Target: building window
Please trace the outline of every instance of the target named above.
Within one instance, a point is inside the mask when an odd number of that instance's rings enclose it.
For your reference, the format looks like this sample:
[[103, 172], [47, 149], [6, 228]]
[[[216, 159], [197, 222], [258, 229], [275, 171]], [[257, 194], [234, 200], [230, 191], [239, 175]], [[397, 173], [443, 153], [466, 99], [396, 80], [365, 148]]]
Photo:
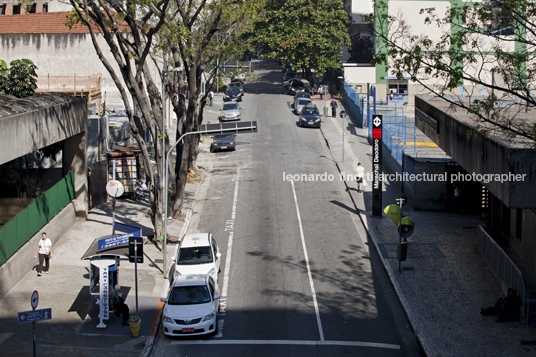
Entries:
[[0, 6], [0, 15], [5, 15], [6, 7], [6, 6], [7, 5], [3, 4], [1, 5]]
[[21, 12], [21, 8], [20, 4], [15, 4], [17, 5], [13, 5], [13, 15], [20, 14]]
[[48, 3], [44, 3], [43, 5], [43, 9], [42, 12], [44, 13], [48, 12]]
[[27, 13], [36, 13], [36, 3], [34, 3], [30, 5], [27, 5]]

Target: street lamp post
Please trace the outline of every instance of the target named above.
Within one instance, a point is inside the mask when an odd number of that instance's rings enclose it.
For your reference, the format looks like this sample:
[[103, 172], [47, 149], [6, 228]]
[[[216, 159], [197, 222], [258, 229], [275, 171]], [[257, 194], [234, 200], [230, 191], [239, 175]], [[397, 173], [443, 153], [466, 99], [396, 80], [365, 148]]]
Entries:
[[[182, 71], [182, 67], [176, 67], [168, 70], [162, 69], [162, 107], [163, 111], [162, 116], [162, 158], [165, 159], [166, 150], [165, 149], [166, 119], [166, 114], [167, 110], [166, 103], [165, 77], [167, 73], [178, 72]], [[166, 233], [164, 227], [166, 221], [165, 217], [167, 210], [167, 183], [162, 185], [162, 190], [163, 204], [164, 206], [162, 210], [162, 230], [164, 238], [163, 243], [164, 247], [163, 248], [163, 274], [165, 278], [166, 264], [167, 240]], [[164, 160], [162, 171], [162, 177], [160, 181], [163, 182], [167, 172], [166, 160]]]

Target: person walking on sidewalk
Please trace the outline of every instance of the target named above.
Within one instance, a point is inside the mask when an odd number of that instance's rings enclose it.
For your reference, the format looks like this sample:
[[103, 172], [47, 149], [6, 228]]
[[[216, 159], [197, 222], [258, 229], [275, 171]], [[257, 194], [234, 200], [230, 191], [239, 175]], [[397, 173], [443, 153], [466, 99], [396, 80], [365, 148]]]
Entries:
[[214, 94], [212, 89], [211, 88], [208, 94], [209, 104], [211, 108], [213, 105], [213, 100]]
[[318, 90], [318, 91], [320, 95], [320, 98], [322, 101], [323, 97], [323, 88], [322, 84], [320, 84]]
[[45, 273], [48, 274], [49, 272], [49, 261], [51, 254], [51, 248], [52, 244], [50, 239], [47, 238], [47, 234], [43, 231], [41, 240], [39, 241], [38, 246], [35, 253], [35, 257], [39, 256], [39, 264], [37, 270], [37, 275], [40, 276], [42, 275], [43, 265], [43, 261], [46, 264], [45, 269]]
[[358, 163], [356, 169], [355, 173], [355, 177], [357, 184], [357, 190], [360, 194], [362, 191], [362, 185], [363, 183], [365, 170], [363, 166], [361, 166], [361, 163]]
[[330, 103], [330, 104], [332, 111], [332, 117], [335, 118], [336, 118], [336, 110], [338, 106], [337, 102], [334, 100], [333, 99]]

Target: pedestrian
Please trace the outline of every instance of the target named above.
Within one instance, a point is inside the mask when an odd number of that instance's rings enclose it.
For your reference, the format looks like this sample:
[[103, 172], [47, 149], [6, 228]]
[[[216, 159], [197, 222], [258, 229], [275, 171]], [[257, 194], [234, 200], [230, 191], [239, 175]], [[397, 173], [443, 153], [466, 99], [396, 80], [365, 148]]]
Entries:
[[458, 186], [454, 184], [454, 190], [453, 207], [453, 211], [454, 213], [458, 213], [460, 210], [460, 202], [461, 190]]
[[390, 93], [389, 99], [391, 100], [394, 100], [394, 94], [392, 90]]
[[52, 244], [50, 239], [47, 238], [47, 234], [43, 231], [41, 240], [39, 240], [38, 246], [35, 253], [35, 257], [39, 256], [39, 264], [37, 270], [37, 275], [42, 277], [43, 263], [45, 261], [45, 273], [48, 274], [49, 272], [49, 262], [51, 255], [51, 248]]
[[365, 170], [363, 166], [361, 166], [361, 163], [358, 163], [355, 172], [355, 177], [357, 184], [357, 190], [360, 194], [362, 191], [362, 187], [364, 179], [364, 174]]
[[330, 103], [330, 105], [332, 109], [332, 117], [336, 118], [336, 110], [338, 106], [337, 102], [334, 100], [333, 99]]
[[319, 87], [318, 91], [320, 95], [320, 98], [322, 101], [323, 97], [323, 87], [321, 83], [319, 86]]
[[122, 315], [123, 325], [129, 325], [128, 321], [130, 316], [129, 309], [128, 305], [124, 303], [124, 299], [118, 295], [120, 289], [120, 285], [118, 283], [114, 288], [110, 290], [109, 298], [111, 310], [118, 316], [120, 314]]
[[209, 102], [209, 104], [212, 108], [213, 104], [213, 100], [214, 94], [212, 90], [211, 88], [208, 94]]

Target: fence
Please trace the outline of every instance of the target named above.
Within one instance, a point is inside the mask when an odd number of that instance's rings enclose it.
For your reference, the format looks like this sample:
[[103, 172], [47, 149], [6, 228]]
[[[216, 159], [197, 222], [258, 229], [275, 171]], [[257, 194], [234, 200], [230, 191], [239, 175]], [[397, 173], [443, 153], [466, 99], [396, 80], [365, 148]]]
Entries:
[[75, 197], [74, 180], [74, 170], [70, 173], [24, 209], [8, 222], [0, 229], [0, 265], [4, 264], [10, 257], [71, 201]]
[[517, 291], [521, 301], [522, 312], [523, 316], [530, 316], [529, 306], [530, 302], [524, 281], [522, 273], [503, 250], [499, 246], [485, 231], [480, 225], [477, 231], [477, 236], [476, 243], [477, 247], [480, 251], [487, 259], [508, 286]]

